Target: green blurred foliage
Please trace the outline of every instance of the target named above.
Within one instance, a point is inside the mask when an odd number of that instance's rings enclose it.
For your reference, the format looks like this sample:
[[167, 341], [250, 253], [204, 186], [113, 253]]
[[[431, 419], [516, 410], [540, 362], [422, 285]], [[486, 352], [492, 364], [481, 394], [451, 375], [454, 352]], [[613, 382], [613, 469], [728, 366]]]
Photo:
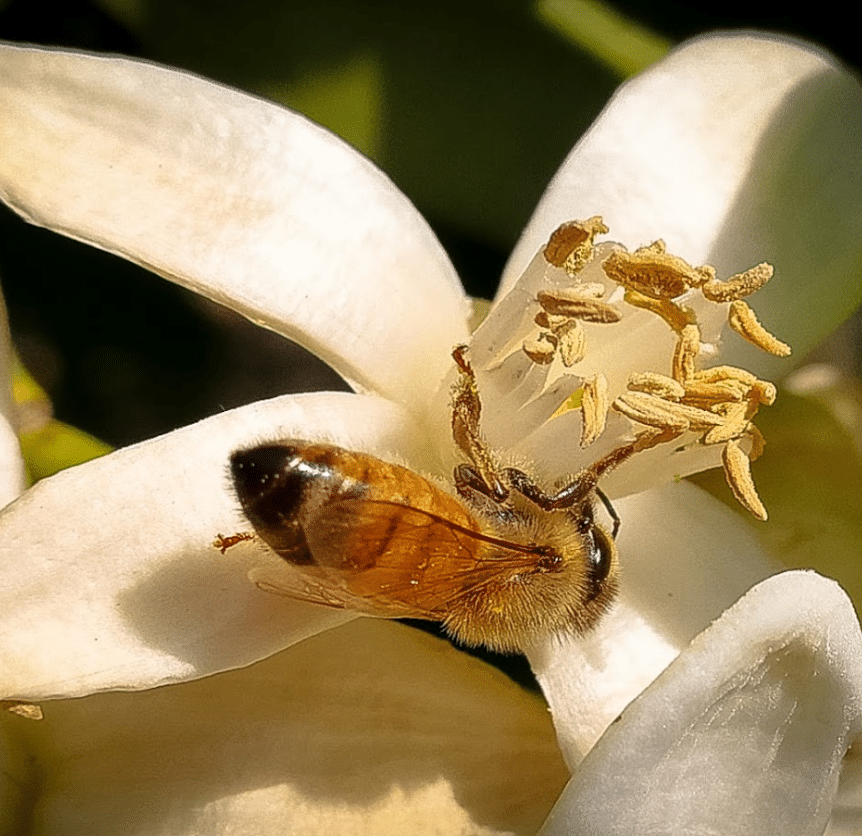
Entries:
[[51, 405], [46, 393], [22, 364], [16, 360], [14, 364], [12, 392], [21, 427], [19, 437], [29, 480], [34, 482], [67, 468], [111, 452], [111, 446], [80, 430], [53, 418], [51, 414]]
[[760, 523], [747, 516], [733, 500], [719, 469], [698, 474], [692, 480], [729, 504], [742, 514], [767, 551], [792, 568], [812, 568], [839, 581], [852, 598], [858, 612], [862, 613], [862, 440], [862, 393], [856, 382], [844, 380], [841, 384], [815, 397], [794, 395], [782, 390], [774, 407], [759, 411], [756, 423], [767, 440], [765, 453], [751, 465], [754, 479], [769, 514], [768, 522]]
[[283, 102], [322, 123], [370, 156], [431, 219], [505, 249], [512, 244], [561, 159], [599, 111], [619, 81], [619, 72], [582, 48], [574, 49], [558, 29], [548, 25], [531, 4], [501, 0], [441, 0], [434, 4], [405, 4], [396, 0], [356, 3], [334, 0], [278, 3], [256, 0], [243, 4], [194, 0], [101, 0], [101, 5], [133, 31], [148, 55]]

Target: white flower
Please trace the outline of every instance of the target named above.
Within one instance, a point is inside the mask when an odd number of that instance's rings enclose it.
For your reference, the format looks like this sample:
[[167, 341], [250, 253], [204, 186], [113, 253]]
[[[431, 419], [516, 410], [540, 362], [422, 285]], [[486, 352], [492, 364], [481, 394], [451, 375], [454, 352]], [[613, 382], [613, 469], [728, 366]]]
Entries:
[[[343, 738], [372, 715], [375, 733], [413, 727], [421, 701], [411, 689], [448, 716], [470, 703], [481, 716], [508, 702], [532, 718], [530, 701], [463, 661], [470, 700], [450, 681], [435, 696], [432, 642], [363, 622], [329, 632], [257, 666], [197, 683], [191, 681], [245, 666], [350, 619], [350, 614], [264, 594], [246, 579], [261, 551], [242, 542], [221, 555], [212, 541], [248, 529], [225, 472], [230, 452], [268, 437], [325, 440], [443, 475], [453, 453], [444, 411], [452, 345], [467, 341], [468, 302], [440, 245], [409, 203], [380, 172], [341, 142], [294, 113], [185, 74], [123, 59], [4, 46], [0, 54], [0, 196], [29, 220], [127, 257], [307, 346], [351, 382], [358, 394], [311, 394], [255, 403], [59, 474], [25, 493], [0, 516], [0, 680], [3, 697], [24, 702], [87, 696], [47, 707], [46, 733], [7, 717], [6, 802], [24, 831], [94, 832], [94, 822], [120, 821], [131, 832], [258, 833], [266, 831], [487, 832], [531, 828], [558, 767], [541, 744], [528, 756], [526, 739], [541, 739], [541, 723], [514, 719], [501, 750], [543, 771], [519, 798], [506, 782], [493, 810], [468, 792], [461, 763], [512, 776], [504, 754], [481, 760], [495, 734], [467, 718], [446, 741], [457, 756], [429, 765], [419, 735], [341, 759]], [[720, 615], [774, 569], [728, 511], [684, 483], [656, 484], [672, 474], [631, 464], [626, 489], [649, 488], [615, 503], [624, 521], [619, 541], [624, 575], [619, 603], [587, 638], [546, 641], [529, 656], [550, 704], [562, 752], [575, 775], [546, 826], [547, 833], [820, 833], [829, 819], [842, 759], [862, 723], [862, 639], [849, 602], [831, 582], [798, 572], [770, 578]], [[804, 355], [859, 298], [856, 276], [862, 220], [859, 88], [850, 77], [811, 49], [770, 38], [734, 36], [698, 40], [623, 87], [553, 180], [506, 268], [502, 293], [509, 290], [560, 222], [601, 213], [615, 238], [633, 247], [661, 238], [693, 265], [709, 262], [725, 277], [766, 259], [779, 275], [758, 298], [772, 328]], [[317, 688], [329, 658], [341, 685], [317, 690], [319, 713], [298, 717], [265, 700], [237, 712], [244, 693], [277, 689], [282, 676], [299, 690]], [[570, 471], [572, 442], [552, 427], [510, 438], [540, 472]], [[649, 340], [626, 330], [606, 369], [621, 374]], [[728, 340], [726, 357], [770, 374], [776, 370]], [[360, 761], [364, 780], [347, 789], [331, 779]], [[41, 795], [33, 810], [32, 796], [29, 757], [36, 759]], [[417, 748], [424, 765], [411, 771], [409, 754]], [[327, 713], [342, 686], [350, 696]], [[149, 735], [158, 753], [145, 759]], [[506, 819], [506, 803], [523, 808]]]

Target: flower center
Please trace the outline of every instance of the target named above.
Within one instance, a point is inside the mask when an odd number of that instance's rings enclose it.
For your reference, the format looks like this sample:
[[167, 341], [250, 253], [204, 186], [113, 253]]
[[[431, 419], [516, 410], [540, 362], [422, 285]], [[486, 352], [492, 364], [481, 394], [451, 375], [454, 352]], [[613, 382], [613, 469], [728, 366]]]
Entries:
[[[631, 432], [638, 453], [675, 441], [674, 453], [697, 447], [720, 449], [725, 475], [735, 497], [757, 518], [766, 519], [766, 512], [751, 478], [750, 462], [761, 454], [765, 441], [752, 421], [760, 406], [774, 403], [775, 386], [738, 367], [707, 364], [716, 353], [722, 324], [763, 350], [779, 356], [787, 356], [791, 349], [768, 332], [744, 300], [771, 279], [774, 269], [765, 262], [725, 280], [718, 279], [713, 266], [694, 266], [667, 252], [663, 240], [630, 252], [617, 244], [594, 242], [596, 235], [609, 231], [599, 216], [561, 225], [527, 270], [524, 283], [532, 293], [525, 299], [532, 321], [517, 331], [519, 344], [489, 346], [487, 337], [477, 340], [479, 352], [486, 345], [485, 371], [492, 374], [520, 353], [535, 369], [545, 368], [538, 398], [554, 389], [554, 382], [573, 374], [579, 383], [548, 418], [551, 423], [572, 412], [580, 412], [580, 448], [587, 448], [604, 439], [611, 415], [627, 419], [627, 432], [616, 423], [612, 449], [632, 449]], [[615, 327], [637, 332], [632, 355], [649, 367], [609, 381], [602, 362], [590, 351], [593, 340], [609, 345], [605, 333]], [[643, 322], [644, 314], [667, 327], [656, 335], [655, 325]], [[529, 368], [510, 376], [519, 382], [529, 377]], [[599, 458], [608, 459], [607, 444], [600, 444]], [[605, 349], [604, 360], [611, 361], [620, 354]], [[659, 350], [649, 346], [650, 341], [662, 343]], [[620, 444], [621, 433], [630, 437]]]

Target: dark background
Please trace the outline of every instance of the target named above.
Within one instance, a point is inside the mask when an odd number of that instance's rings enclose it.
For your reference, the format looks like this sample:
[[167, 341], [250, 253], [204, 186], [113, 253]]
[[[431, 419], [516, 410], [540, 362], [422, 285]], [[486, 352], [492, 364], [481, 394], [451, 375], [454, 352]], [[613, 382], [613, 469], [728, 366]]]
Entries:
[[[329, 3], [325, 11], [319, 2], [249, 2], [241, 8], [222, 2], [141, 2], [133, 6], [147, 14], [133, 26], [107, 2], [12, 0], [0, 5], [0, 38], [140, 56], [188, 68], [247, 89], [265, 90], [289, 82], [312, 63], [368, 48], [382, 55], [392, 78], [386, 114], [388, 136], [396, 136], [375, 158], [428, 218], [451, 255], [470, 293], [491, 297], [507, 253], [556, 166], [620, 79], [526, 15], [527, 3], [492, 0], [434, 4], [434, 15], [405, 11], [399, 2]], [[221, 410], [280, 393], [343, 386], [335, 374], [282, 339], [114, 257], [24, 224], [4, 209], [0, 215], [0, 273], [16, 345], [27, 366], [50, 393], [57, 416], [116, 446], [160, 434]], [[840, 14], [829, 14], [829, 4], [791, 9], [787, 4], [630, 2], [616, 7], [674, 42], [716, 28], [761, 28], [816, 40], [853, 66], [859, 64], [859, 40]], [[572, 95], [572, 119], [563, 125], [546, 114], [540, 72], [589, 77]], [[502, 179], [496, 174], [507, 160], [494, 158], [502, 115], [513, 120], [518, 159], [527, 160]], [[489, 92], [487, 105], [470, 101], [478, 88]], [[458, 60], [456, 81], [441, 72]], [[469, 191], [459, 190], [462, 179], [476, 177]], [[509, 100], [493, 98], [498, 87]]]

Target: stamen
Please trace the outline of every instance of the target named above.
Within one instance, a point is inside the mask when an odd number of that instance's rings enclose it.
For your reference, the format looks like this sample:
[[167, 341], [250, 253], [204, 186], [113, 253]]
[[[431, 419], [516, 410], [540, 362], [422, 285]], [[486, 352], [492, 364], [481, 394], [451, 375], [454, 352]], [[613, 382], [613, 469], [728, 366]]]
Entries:
[[782, 342], [772, 335], [761, 325], [753, 311], [743, 300], [731, 301], [728, 320], [732, 329], [756, 346], [769, 353], [779, 356], [788, 356], [791, 352], [790, 346]]
[[[694, 266], [667, 252], [664, 242], [660, 240], [632, 252], [602, 244], [608, 254], [599, 267], [609, 279], [623, 288], [623, 302], [661, 318], [677, 337], [667, 375], [650, 369], [630, 374], [625, 391], [613, 400], [612, 409], [648, 430], [637, 433], [634, 440], [619, 445], [591, 469], [597, 477], [637, 452], [674, 440], [686, 432], [695, 433], [700, 444], [723, 446], [724, 471], [735, 497], [756, 516], [765, 520], [766, 512], [756, 493], [750, 473], [750, 462], [763, 451], [763, 437], [752, 422], [760, 406], [774, 403], [776, 387], [743, 369], [725, 365], [699, 369], [705, 353], [696, 311], [703, 302], [727, 306], [729, 326], [758, 347], [781, 357], [790, 353], [790, 348], [765, 330], [743, 298], [765, 285], [773, 275], [773, 267], [763, 262], [726, 280], [718, 280], [715, 269], [708, 265]], [[541, 330], [523, 341], [523, 350], [534, 363], [548, 366], [557, 356], [565, 368], [587, 359], [586, 332], [594, 325], [612, 326], [623, 318], [620, 309], [604, 301], [607, 293], [605, 284], [578, 281], [578, 274], [596, 255], [594, 236], [608, 231], [600, 216], [583, 221], [564, 224], [553, 233], [543, 253], [548, 266], [565, 270], [575, 281], [568, 285], [542, 289], [535, 297], [540, 308], [533, 318]], [[551, 417], [579, 408], [582, 416], [581, 448], [593, 444], [605, 430], [608, 410], [608, 382], [602, 373], [590, 373], [577, 391]], [[703, 301], [689, 306], [689, 299], [699, 292]], [[740, 444], [744, 439], [752, 451], [747, 455]]]
[[691, 266], [682, 259], [666, 252], [664, 241], [659, 240], [648, 246], [636, 250], [632, 253], [621, 251], [614, 252], [603, 262], [603, 268], [609, 277], [626, 288], [656, 299], [674, 299], [682, 295], [691, 287], [700, 287], [715, 274]]
[[695, 380], [707, 383], [714, 383], [732, 380], [738, 381], [747, 387], [751, 387], [759, 382], [755, 375], [746, 370], [731, 366], [724, 365], [720, 365], [697, 371], [695, 375]]
[[589, 298], [577, 293], [577, 287], [559, 289], [552, 291], [540, 291], [537, 296], [537, 300], [546, 313], [579, 319], [587, 322], [600, 323], [612, 323], [619, 322], [622, 316], [618, 310], [607, 304], [596, 299]]
[[584, 382], [581, 406], [583, 419], [580, 446], [584, 448], [590, 445], [601, 435], [605, 428], [608, 409], [608, 385], [607, 380], [603, 374], [597, 374]]
[[770, 406], [774, 403], [777, 396], [777, 389], [773, 383], [766, 381], [756, 380], [752, 387], [752, 393], [758, 402], [763, 405]]
[[542, 365], [550, 363], [553, 359], [557, 345], [557, 341], [553, 334], [542, 332], [539, 333], [525, 340], [523, 344], [523, 350], [528, 357], [535, 363]]
[[534, 322], [542, 328], [555, 330], [563, 326], [572, 321], [571, 317], [551, 314], [541, 309], [534, 317]]
[[558, 338], [558, 348], [561, 361], [565, 367], [569, 368], [586, 357], [586, 335], [583, 327], [578, 320], [568, 320], [566, 324], [558, 328], [555, 333]]
[[653, 313], [660, 317], [677, 333], [681, 333], [685, 326], [696, 323], [694, 312], [667, 299], [657, 299], [634, 290], [626, 289], [623, 300], [634, 306], [641, 308]]
[[735, 404], [723, 411], [723, 422], [706, 433], [702, 439], [704, 444], [720, 444], [741, 437], [748, 428], [751, 416], [750, 412], [751, 404], [743, 402]]
[[622, 395], [615, 399], [612, 405], [615, 410], [639, 423], [662, 430], [667, 430], [677, 433], [681, 433], [689, 429], [690, 421], [684, 416], [676, 414], [671, 410], [669, 402], [648, 394], [634, 392]]
[[700, 351], [700, 332], [697, 325], [687, 325], [682, 330], [672, 358], [672, 377], [683, 385], [693, 378], [696, 372], [695, 361]]
[[685, 402], [705, 408], [730, 401], [735, 402], [742, 401], [751, 389], [739, 381], [731, 379], [708, 382], [695, 378], [688, 381], [685, 386]]
[[575, 276], [592, 257], [594, 236], [607, 233], [608, 229], [600, 216], [595, 216], [584, 221], [574, 221], [563, 224], [553, 232], [543, 252], [545, 260], [553, 266], [565, 269], [569, 276]]
[[628, 378], [627, 388], [632, 391], [641, 392], [654, 395], [666, 400], [680, 401], [686, 393], [686, 389], [682, 385], [672, 378], [655, 372], [645, 372], [641, 373], [634, 373]]
[[754, 461], [762, 455], [766, 445], [765, 439], [760, 431], [755, 425], [750, 423], [745, 435], [745, 437], [751, 441], [751, 449], [748, 455], [750, 461]]
[[736, 499], [758, 519], [765, 521], [768, 515], [758, 495], [751, 476], [749, 456], [743, 451], [738, 441], [732, 440], [725, 445], [722, 457], [727, 481]]
[[706, 282], [701, 288], [704, 296], [711, 301], [722, 303], [735, 301], [753, 293], [762, 287], [773, 275], [773, 267], [766, 263], [762, 263], [750, 269], [734, 276], [725, 282], [713, 280]]

